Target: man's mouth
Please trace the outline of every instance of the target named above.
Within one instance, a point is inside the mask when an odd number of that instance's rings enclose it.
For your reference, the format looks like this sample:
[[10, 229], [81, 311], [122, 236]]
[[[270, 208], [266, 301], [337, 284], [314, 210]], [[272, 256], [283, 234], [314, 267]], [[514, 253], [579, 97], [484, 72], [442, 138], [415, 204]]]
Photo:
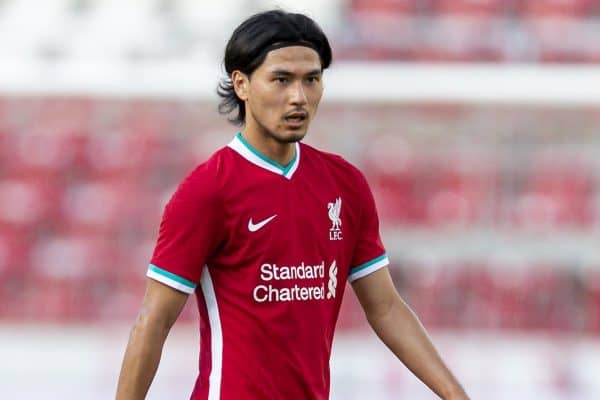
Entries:
[[287, 122], [293, 125], [298, 125], [302, 124], [306, 120], [308, 116], [307, 113], [301, 112], [295, 112], [288, 114], [285, 118], [286, 122]]

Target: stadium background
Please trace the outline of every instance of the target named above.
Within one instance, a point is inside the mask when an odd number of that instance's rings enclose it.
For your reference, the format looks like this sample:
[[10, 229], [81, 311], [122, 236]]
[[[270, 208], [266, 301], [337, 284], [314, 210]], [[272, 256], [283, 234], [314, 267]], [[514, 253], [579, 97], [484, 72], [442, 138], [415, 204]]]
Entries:
[[[5, 0], [0, 2], [0, 395], [8, 399], [104, 399], [113, 396], [124, 347], [143, 292], [144, 277], [164, 203], [189, 170], [230, 139], [236, 130], [217, 114], [215, 91], [224, 44], [235, 25], [250, 13], [276, 5], [310, 13], [330, 35], [335, 57], [333, 68], [326, 72], [324, 102], [306, 142], [340, 153], [363, 169], [370, 181], [380, 210], [383, 238], [392, 259], [392, 273], [399, 291], [419, 314], [446, 359], [474, 399], [597, 399], [600, 385], [600, 0], [313, 0], [304, 2], [244, 0]], [[434, 399], [433, 395], [391, 356], [366, 325], [352, 293], [347, 290], [332, 360], [332, 400]], [[168, 340], [149, 399], [187, 398], [196, 372], [198, 332], [194, 308], [187, 307]]]

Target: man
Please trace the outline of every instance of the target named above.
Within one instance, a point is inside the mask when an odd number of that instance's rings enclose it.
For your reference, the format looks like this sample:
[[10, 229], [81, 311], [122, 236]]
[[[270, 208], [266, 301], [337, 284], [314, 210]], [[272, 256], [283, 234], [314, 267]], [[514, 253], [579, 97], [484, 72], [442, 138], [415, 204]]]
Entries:
[[331, 50], [327, 39], [315, 22], [301, 14], [271, 11], [252, 16], [236, 29], [226, 47], [224, 62], [228, 77], [219, 86], [222, 113], [238, 112], [232, 121], [242, 124], [244, 129], [183, 181], [165, 209], [158, 240], [147, 274], [149, 281], [143, 305], [131, 334], [122, 367], [117, 393], [117, 400], [144, 399], [156, 371], [165, 339], [190, 293], [196, 292], [200, 319], [200, 369], [191, 399], [205, 400], [328, 399], [330, 386], [329, 361], [333, 336], [346, 281], [350, 281], [372, 327], [387, 346], [412, 371], [443, 399], [467, 399], [465, 392], [440, 359], [421, 324], [395, 290], [386, 267], [389, 262], [379, 236], [379, 225], [373, 197], [362, 173], [341, 158], [300, 143], [318, 107], [323, 92], [322, 73], [331, 63]]

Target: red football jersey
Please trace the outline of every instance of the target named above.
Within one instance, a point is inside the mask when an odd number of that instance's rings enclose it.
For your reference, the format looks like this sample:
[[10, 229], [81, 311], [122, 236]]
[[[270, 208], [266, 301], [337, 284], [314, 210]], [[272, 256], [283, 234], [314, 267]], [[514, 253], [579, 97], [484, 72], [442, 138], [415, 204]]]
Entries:
[[228, 146], [218, 151], [206, 162], [195, 169], [181, 184], [165, 209], [157, 243], [147, 275], [185, 293], [196, 292], [200, 319], [200, 360], [199, 375], [191, 398], [200, 400], [281, 399], [328, 399], [330, 386], [329, 362], [334, 331], [346, 282], [365, 276], [389, 263], [380, 239], [378, 218], [372, 194], [362, 173], [340, 157], [297, 143], [294, 158], [286, 168], [253, 149], [239, 133]]

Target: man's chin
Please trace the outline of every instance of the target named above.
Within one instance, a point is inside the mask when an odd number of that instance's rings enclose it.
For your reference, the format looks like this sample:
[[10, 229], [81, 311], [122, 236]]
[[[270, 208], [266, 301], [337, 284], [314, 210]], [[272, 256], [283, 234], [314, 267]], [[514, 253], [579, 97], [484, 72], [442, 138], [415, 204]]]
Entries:
[[277, 140], [284, 143], [293, 143], [301, 141], [305, 136], [307, 132], [306, 130], [301, 130], [296, 131], [287, 131], [283, 132], [279, 135], [277, 135]]

